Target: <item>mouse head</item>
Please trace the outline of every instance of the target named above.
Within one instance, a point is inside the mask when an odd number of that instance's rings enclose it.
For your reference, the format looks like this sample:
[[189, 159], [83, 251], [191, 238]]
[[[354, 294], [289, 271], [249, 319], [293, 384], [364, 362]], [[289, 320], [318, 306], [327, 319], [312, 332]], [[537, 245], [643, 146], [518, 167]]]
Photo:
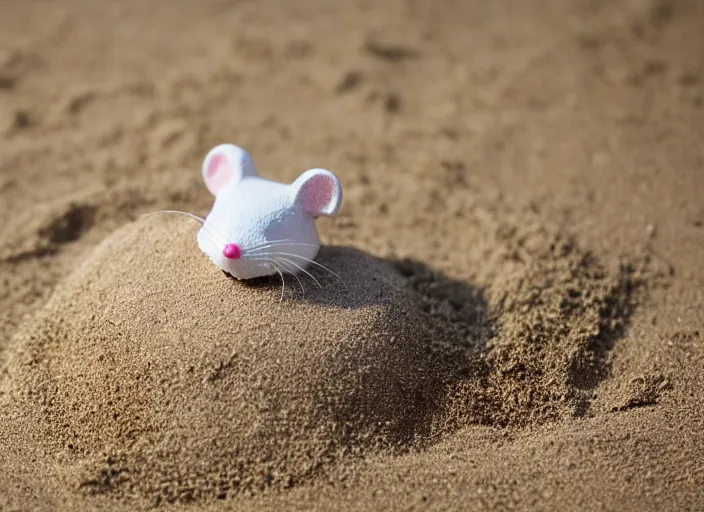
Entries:
[[250, 155], [242, 148], [229, 144], [222, 144], [212, 149], [203, 161], [202, 171], [206, 186], [215, 197], [215, 203], [198, 233], [198, 247], [219, 267], [240, 280], [281, 273], [296, 273], [305, 269], [317, 254], [320, 244], [314, 220], [320, 216], [332, 216], [338, 211], [342, 197], [340, 182], [332, 172], [324, 169], [311, 169], [305, 172], [291, 184], [278, 183], [259, 177]]

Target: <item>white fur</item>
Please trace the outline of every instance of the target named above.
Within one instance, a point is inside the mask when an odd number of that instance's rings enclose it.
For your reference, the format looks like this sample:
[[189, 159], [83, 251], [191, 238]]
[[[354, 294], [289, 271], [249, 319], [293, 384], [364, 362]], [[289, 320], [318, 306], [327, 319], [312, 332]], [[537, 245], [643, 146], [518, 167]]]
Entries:
[[[211, 149], [203, 163], [203, 174], [207, 187], [215, 196], [215, 202], [197, 236], [198, 246], [218, 267], [239, 279], [247, 279], [279, 273], [297, 273], [307, 268], [318, 253], [320, 246], [315, 220], [320, 215], [334, 215], [338, 210], [343, 196], [339, 181], [332, 172], [322, 169], [312, 169], [304, 173], [292, 184], [279, 183], [259, 177], [249, 154], [241, 148], [228, 144], [223, 144]], [[223, 254], [223, 247], [229, 243], [237, 244], [241, 251], [240, 259], [228, 259]]]

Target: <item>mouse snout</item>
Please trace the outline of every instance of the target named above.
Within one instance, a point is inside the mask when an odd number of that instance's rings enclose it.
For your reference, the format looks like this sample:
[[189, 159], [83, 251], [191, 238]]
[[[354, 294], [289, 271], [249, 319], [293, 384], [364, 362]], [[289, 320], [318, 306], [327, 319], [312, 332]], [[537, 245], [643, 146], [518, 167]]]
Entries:
[[229, 243], [224, 246], [223, 251], [223, 256], [228, 259], [239, 259], [241, 256], [241, 249], [237, 244]]

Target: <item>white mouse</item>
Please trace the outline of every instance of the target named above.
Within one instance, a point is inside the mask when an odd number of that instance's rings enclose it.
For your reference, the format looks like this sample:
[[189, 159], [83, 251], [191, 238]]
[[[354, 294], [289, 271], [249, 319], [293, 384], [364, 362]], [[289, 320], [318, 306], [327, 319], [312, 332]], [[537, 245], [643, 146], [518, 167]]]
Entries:
[[251, 157], [243, 148], [230, 144], [221, 144], [210, 150], [203, 162], [202, 172], [207, 188], [216, 198], [197, 235], [198, 246], [219, 268], [238, 279], [247, 279], [283, 273], [295, 274], [313, 264], [320, 247], [315, 221], [318, 216], [331, 216], [337, 213], [342, 199], [342, 190], [338, 178], [330, 171], [316, 168], [306, 171], [291, 184], [280, 183], [259, 177]]

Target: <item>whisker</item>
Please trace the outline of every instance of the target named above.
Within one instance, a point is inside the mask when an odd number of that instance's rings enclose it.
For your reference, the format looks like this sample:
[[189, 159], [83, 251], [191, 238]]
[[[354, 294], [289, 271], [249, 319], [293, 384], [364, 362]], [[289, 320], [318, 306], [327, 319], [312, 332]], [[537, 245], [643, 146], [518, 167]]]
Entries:
[[281, 246], [297, 246], [316, 247], [320, 246], [313, 244], [301, 243], [290, 240], [280, 240], [278, 241], [268, 241], [263, 243], [257, 244], [246, 250], [249, 252], [258, 251], [264, 249]]
[[[211, 222], [209, 227], [213, 228], [213, 232], [221, 238], [221, 242], [224, 243], [227, 241], [228, 237], [216, 226], [212, 223]], [[204, 226], [205, 228], [205, 223]]]
[[261, 242], [252, 246], [251, 249], [256, 249], [263, 245], [269, 244], [273, 244], [283, 242], [296, 242], [293, 240], [287, 239], [283, 239], [281, 240], [269, 240]]
[[[284, 267], [283, 263], [279, 262], [284, 270], [291, 275], [298, 281], [302, 291], [302, 295], [304, 299], [305, 295], [305, 291], [304, 288], [300, 279], [295, 272], [292, 272], [285, 267]], [[294, 263], [289, 260], [285, 260], [285, 258], [284, 261], [292, 264]]]
[[207, 234], [208, 234], [215, 243], [215, 244], [219, 246], [224, 244], [226, 240], [218, 238], [217, 233], [213, 232], [204, 224], [201, 229]]
[[[205, 226], [205, 219], [192, 213], [174, 210], [157, 210], [159, 211], [150, 212], [143, 215], [145, 216], [160, 213], [169, 213], [183, 215], [198, 221]], [[215, 234], [221, 237], [223, 241], [227, 239], [227, 236], [215, 226], [210, 225], [210, 228], [213, 228]]]
[[205, 219], [194, 214], [193, 213], [174, 210], [159, 210], [157, 211], [151, 212], [141, 215], [144, 216], [148, 216], [160, 213], [165, 213], [178, 214], [197, 220], [203, 224], [205, 223]]
[[301, 271], [308, 275], [321, 289], [322, 287], [318, 280], [310, 273], [294, 262], [284, 257], [279, 257], [279, 260], [282, 260], [289, 263], [289, 264], [293, 265]]
[[215, 233], [211, 231], [209, 227], [206, 227], [204, 219], [192, 213], [174, 210], [159, 210], [157, 211], [151, 212], [141, 215], [144, 217], [160, 213], [178, 214], [198, 221], [201, 223], [203, 231], [211, 236], [212, 240], [218, 245], [222, 243], [218, 238]]
[[280, 302], [284, 301], [283, 300], [285, 288], [285, 281], [283, 273], [279, 269], [275, 264], [274, 267], [277, 272], [278, 272], [281, 278], [282, 282], [282, 289], [280, 298]]
[[272, 264], [272, 265], [276, 271], [277, 271], [281, 278], [282, 282], [282, 289], [280, 298], [280, 302], [284, 301], [283, 300], [285, 288], [285, 281], [283, 273], [281, 271], [274, 260], [268, 259]]
[[219, 238], [217, 233], [211, 230], [210, 227], [203, 224], [201, 228], [201, 230], [205, 233], [210, 236], [211, 240], [215, 243], [216, 247], [224, 244], [224, 239]]
[[250, 248], [257, 249], [264, 245], [270, 244], [295, 245], [304, 245], [316, 247], [318, 246], [315, 244], [310, 244], [298, 242], [292, 239], [282, 239], [278, 240], [267, 240], [254, 245]]
[[303, 256], [290, 253], [280, 252], [273, 253], [258, 253], [253, 256], [279, 256], [298, 257], [325, 270], [334, 276], [347, 288], [347, 286], [343, 279], [337, 274], [328, 268], [321, 264], [311, 259], [307, 258]]
[[215, 245], [219, 245], [222, 243], [214, 234], [210, 232], [210, 230], [205, 228], [205, 226], [203, 226], [203, 233], [204, 233], [209, 236], [212, 241], [215, 242]]

